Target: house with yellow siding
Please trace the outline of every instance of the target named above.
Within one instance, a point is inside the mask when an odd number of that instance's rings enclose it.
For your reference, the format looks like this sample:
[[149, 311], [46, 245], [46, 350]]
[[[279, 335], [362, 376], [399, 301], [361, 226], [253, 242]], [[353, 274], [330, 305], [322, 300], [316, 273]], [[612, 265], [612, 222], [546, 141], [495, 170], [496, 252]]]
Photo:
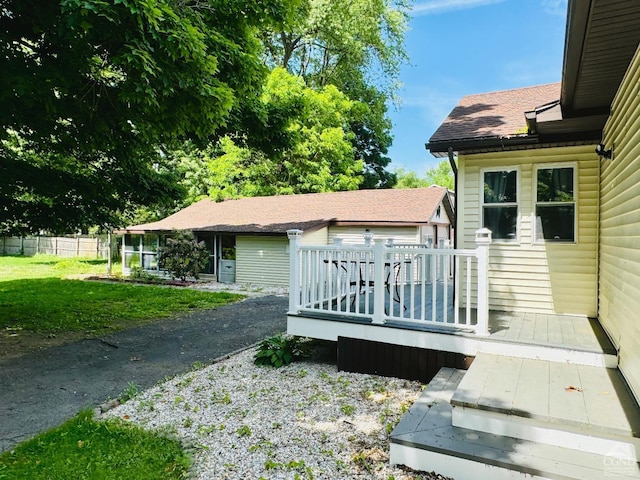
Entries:
[[569, 0], [563, 67], [559, 83], [464, 96], [425, 145], [435, 157], [448, 158], [456, 175], [455, 248], [440, 250], [378, 243], [357, 251], [301, 245], [298, 232], [290, 231], [291, 257], [289, 332], [338, 342], [338, 368], [423, 380], [428, 387], [390, 435], [390, 462], [454, 478], [529, 479], [558, 478], [567, 479], [640, 478], [640, 212], [640, 2], [633, 0]]
[[[489, 310], [521, 312], [533, 319], [547, 314], [547, 332], [557, 327], [554, 323], [578, 316], [590, 317], [592, 329], [601, 329], [615, 350], [616, 364], [603, 365], [600, 372], [582, 372], [582, 385], [570, 384], [568, 371], [550, 364], [543, 367], [552, 372], [542, 376], [549, 384], [538, 388], [551, 392], [543, 399], [551, 405], [540, 417], [548, 422], [557, 422], [555, 429], [520, 417], [535, 418], [536, 407], [527, 413], [525, 400], [511, 395], [509, 409], [498, 402], [465, 402], [471, 395], [462, 393], [452, 395], [453, 426], [493, 433], [514, 442], [532, 440], [561, 448], [574, 466], [555, 471], [543, 462], [530, 462], [523, 456], [517, 469], [506, 454], [500, 463], [467, 454], [458, 463], [490, 465], [497, 479], [509, 468], [531, 476], [573, 478], [639, 478], [638, 405], [640, 389], [640, 3], [569, 0], [563, 73], [561, 83], [463, 97], [425, 146], [436, 157], [448, 157], [457, 164], [457, 246], [468, 249], [474, 245], [474, 232], [481, 227], [492, 231], [488, 270]], [[573, 402], [569, 395], [579, 389], [580, 403], [586, 406], [585, 417], [577, 423], [587, 432], [590, 426], [610, 426], [618, 422], [608, 409], [616, 402], [592, 400], [602, 393], [603, 384], [594, 379], [603, 372], [616, 379], [621, 398], [620, 415], [626, 418], [627, 443], [596, 442], [593, 430], [588, 440], [579, 437], [574, 426], [567, 426], [578, 417], [579, 406], [570, 407], [562, 414], [549, 412], [555, 402]], [[483, 359], [487, 375], [516, 375], [513, 370], [524, 366], [506, 357]], [[574, 449], [588, 450], [597, 461], [582, 462]], [[481, 383], [485, 393], [502, 389], [486, 378]], [[405, 462], [415, 467], [425, 464], [404, 453]], [[616, 436], [612, 430], [602, 437], [612, 441]], [[463, 457], [456, 448], [450, 449], [452, 457]], [[436, 462], [431, 450], [423, 456]], [[462, 380], [462, 390], [473, 383]], [[520, 443], [522, 450], [537, 448]], [[444, 474], [462, 471], [453, 467]], [[530, 380], [542, 377], [519, 375]], [[525, 388], [520, 380], [515, 389]], [[511, 366], [492, 369], [499, 364]], [[525, 412], [513, 415], [521, 407]]]

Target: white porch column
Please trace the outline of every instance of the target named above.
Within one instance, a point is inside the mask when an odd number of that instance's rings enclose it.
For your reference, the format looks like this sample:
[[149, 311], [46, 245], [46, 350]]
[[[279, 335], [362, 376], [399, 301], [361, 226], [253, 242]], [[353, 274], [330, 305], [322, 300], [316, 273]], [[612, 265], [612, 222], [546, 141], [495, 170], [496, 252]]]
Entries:
[[385, 254], [385, 246], [382, 240], [374, 240], [374, 257], [374, 308], [372, 320], [372, 323], [377, 324], [384, 324], [385, 298]]
[[[126, 234], [123, 234], [123, 239], [121, 249], [121, 256], [122, 272], [123, 276], [125, 274], [126, 266]], [[57, 249], [57, 238], [56, 240], [56, 251]]]
[[289, 241], [290, 267], [289, 280], [289, 312], [287, 313], [293, 314], [297, 313], [300, 296], [300, 264], [298, 248], [303, 231], [296, 229], [287, 230], [287, 234]]
[[[111, 277], [112, 271], [112, 230], [109, 226], [108, 228], [107, 239], [108, 244], [107, 253], [108, 258], [107, 267], [107, 275]], [[98, 238], [97, 244], [99, 245], [100, 244], [99, 239]]]
[[489, 252], [489, 247], [492, 242], [492, 231], [486, 228], [481, 228], [475, 232], [476, 236], [477, 254], [478, 282], [477, 301], [477, 320], [476, 335], [489, 336], [488, 326], [489, 306], [488, 307], [489, 295], [488, 268]]

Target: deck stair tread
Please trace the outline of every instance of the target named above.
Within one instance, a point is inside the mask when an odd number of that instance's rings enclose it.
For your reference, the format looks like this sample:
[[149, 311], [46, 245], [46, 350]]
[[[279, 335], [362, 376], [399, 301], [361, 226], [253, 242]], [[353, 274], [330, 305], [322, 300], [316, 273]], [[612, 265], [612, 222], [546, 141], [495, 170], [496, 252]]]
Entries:
[[547, 423], [558, 429], [586, 429], [610, 435], [640, 437], [640, 413], [618, 370], [588, 366], [485, 354], [479, 354], [451, 399], [451, 405], [521, 417]]
[[455, 460], [475, 462], [479, 465], [488, 465], [522, 474], [522, 478], [585, 479], [619, 478], [624, 479], [640, 479], [640, 465], [636, 462], [625, 459], [621, 462], [609, 461], [617, 452], [607, 452], [603, 455], [531, 441], [452, 426], [452, 407], [450, 402], [467, 378], [464, 371], [444, 367], [429, 384], [420, 398], [401, 420], [391, 435], [391, 463], [403, 463], [414, 468], [420, 468], [402, 460], [421, 458], [419, 453], [411, 454], [407, 457], [400, 453], [394, 454], [396, 448], [408, 448], [437, 455], [442, 463], [433, 465], [441, 475], [450, 475], [446, 469], [455, 464]]

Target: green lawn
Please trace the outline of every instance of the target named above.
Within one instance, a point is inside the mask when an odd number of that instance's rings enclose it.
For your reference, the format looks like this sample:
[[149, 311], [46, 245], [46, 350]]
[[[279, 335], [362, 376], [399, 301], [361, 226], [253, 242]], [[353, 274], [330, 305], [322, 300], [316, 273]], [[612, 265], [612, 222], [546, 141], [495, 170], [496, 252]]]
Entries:
[[67, 258], [63, 258], [52, 255], [47, 255], [39, 254], [31, 257], [19, 256], [0, 256], [0, 281], [29, 279], [32, 278], [61, 278], [67, 276], [79, 274], [88, 274], [97, 275], [106, 273], [107, 264], [107, 260], [98, 260]]
[[0, 454], [0, 479], [30, 479], [34, 480], [57, 479], [131, 479], [148, 480], [157, 479], [168, 480], [185, 478], [192, 461], [178, 441], [165, 436], [146, 432], [139, 428], [120, 421], [93, 421], [91, 413], [86, 411], [55, 429], [51, 430], [17, 446], [14, 450]]
[[64, 279], [67, 275], [104, 273], [107, 262], [62, 259], [51, 256], [20, 257], [12, 256], [0, 256], [0, 328], [22, 329], [37, 332], [66, 332], [81, 331], [98, 333], [107, 330], [112, 331], [147, 322], [153, 319], [169, 316], [195, 308], [211, 308], [238, 300], [243, 296], [222, 292], [205, 292], [184, 288], [118, 283], [110, 283]]

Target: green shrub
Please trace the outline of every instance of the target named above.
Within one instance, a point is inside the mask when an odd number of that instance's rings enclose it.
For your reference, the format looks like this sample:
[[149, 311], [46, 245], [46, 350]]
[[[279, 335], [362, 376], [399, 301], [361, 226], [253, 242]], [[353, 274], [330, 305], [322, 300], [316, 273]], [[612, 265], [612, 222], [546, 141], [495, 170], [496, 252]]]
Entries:
[[129, 278], [137, 280], [144, 282], [153, 282], [157, 278], [143, 269], [139, 265], [131, 266]]
[[297, 359], [306, 355], [307, 351], [305, 340], [299, 337], [287, 336], [280, 334], [263, 340], [259, 346], [254, 358], [255, 364], [262, 365], [270, 365], [277, 368], [290, 363]]
[[207, 250], [205, 242], [196, 242], [191, 232], [180, 231], [175, 233], [174, 238], [167, 238], [166, 246], [159, 249], [158, 256], [160, 267], [168, 271], [172, 278], [179, 278], [184, 281], [189, 277], [199, 278], [199, 274], [206, 268], [209, 260], [209, 253]]

